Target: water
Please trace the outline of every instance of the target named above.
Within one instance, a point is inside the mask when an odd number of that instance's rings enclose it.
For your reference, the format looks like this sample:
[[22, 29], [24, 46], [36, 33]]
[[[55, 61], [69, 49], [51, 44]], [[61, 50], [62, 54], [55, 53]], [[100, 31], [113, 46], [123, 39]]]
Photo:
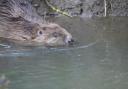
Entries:
[[80, 18], [76, 18], [70, 19], [66, 17], [61, 17], [54, 20], [70, 31], [77, 42], [74, 46], [68, 47], [53, 48], [35, 47], [22, 47], [12, 43], [6, 42], [0, 45], [0, 75], [4, 74], [11, 82], [8, 87], [10, 89], [128, 89], [128, 17], [118, 17], [100, 18], [86, 19]]

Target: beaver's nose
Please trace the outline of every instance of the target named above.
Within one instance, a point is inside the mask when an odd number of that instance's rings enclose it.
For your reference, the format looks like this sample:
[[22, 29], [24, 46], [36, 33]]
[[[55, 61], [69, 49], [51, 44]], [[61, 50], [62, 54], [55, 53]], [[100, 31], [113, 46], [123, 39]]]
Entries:
[[71, 34], [69, 33], [65, 34], [68, 36], [65, 36], [65, 40], [66, 44], [72, 45], [74, 42], [74, 41]]
[[72, 39], [68, 41], [69, 46], [70, 45], [73, 45], [75, 41]]

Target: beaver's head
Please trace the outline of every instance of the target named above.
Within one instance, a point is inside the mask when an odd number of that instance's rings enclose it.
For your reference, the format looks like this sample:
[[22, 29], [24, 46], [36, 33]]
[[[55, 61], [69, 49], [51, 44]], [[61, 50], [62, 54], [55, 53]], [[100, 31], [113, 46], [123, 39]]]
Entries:
[[43, 24], [42, 26], [36, 25], [34, 26], [32, 31], [31, 40], [32, 42], [41, 43], [47, 46], [56, 46], [69, 45], [73, 43], [72, 35], [63, 28], [57, 24], [53, 23], [49, 23], [47, 24]]
[[[11, 40], [15, 41], [19, 43], [36, 45], [40, 44], [38, 45], [53, 46], [58, 46], [69, 45], [73, 43], [72, 35], [66, 30], [62, 27], [57, 24], [53, 23], [45, 23], [41, 24], [33, 23], [26, 21], [22, 20], [18, 21], [20, 20], [14, 22], [14, 20], [12, 21], [10, 21], [10, 23], [6, 25], [2, 25], [7, 29], [4, 29], [0, 31], [0, 36], [6, 38], [13, 39]], [[7, 23], [6, 21], [5, 23]]]

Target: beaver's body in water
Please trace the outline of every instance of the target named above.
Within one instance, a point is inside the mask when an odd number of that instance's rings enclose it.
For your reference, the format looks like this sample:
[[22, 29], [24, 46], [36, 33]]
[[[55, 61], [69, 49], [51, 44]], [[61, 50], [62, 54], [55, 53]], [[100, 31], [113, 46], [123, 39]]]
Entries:
[[72, 37], [70, 33], [68, 32], [63, 28], [57, 24], [53, 23], [48, 23], [43, 20], [36, 12], [35, 8], [26, 0], [0, 0], [0, 37], [1, 37], [18, 41], [22, 42], [41, 44], [48, 46], [52, 46], [65, 45], [70, 44], [72, 41]]

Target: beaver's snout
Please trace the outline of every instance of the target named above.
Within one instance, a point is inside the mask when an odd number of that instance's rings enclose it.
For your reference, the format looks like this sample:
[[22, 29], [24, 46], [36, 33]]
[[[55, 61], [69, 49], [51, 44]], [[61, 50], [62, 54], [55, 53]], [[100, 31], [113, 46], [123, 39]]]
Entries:
[[66, 36], [65, 39], [65, 43], [69, 45], [73, 45], [75, 41], [74, 40], [72, 36], [69, 32], [65, 31]]
[[69, 46], [70, 45], [73, 45], [75, 41], [73, 40], [75, 39], [72, 39], [68, 41]]
[[73, 45], [74, 44], [74, 40], [70, 34], [68, 32], [68, 34], [65, 38], [65, 43], [69, 45]]

